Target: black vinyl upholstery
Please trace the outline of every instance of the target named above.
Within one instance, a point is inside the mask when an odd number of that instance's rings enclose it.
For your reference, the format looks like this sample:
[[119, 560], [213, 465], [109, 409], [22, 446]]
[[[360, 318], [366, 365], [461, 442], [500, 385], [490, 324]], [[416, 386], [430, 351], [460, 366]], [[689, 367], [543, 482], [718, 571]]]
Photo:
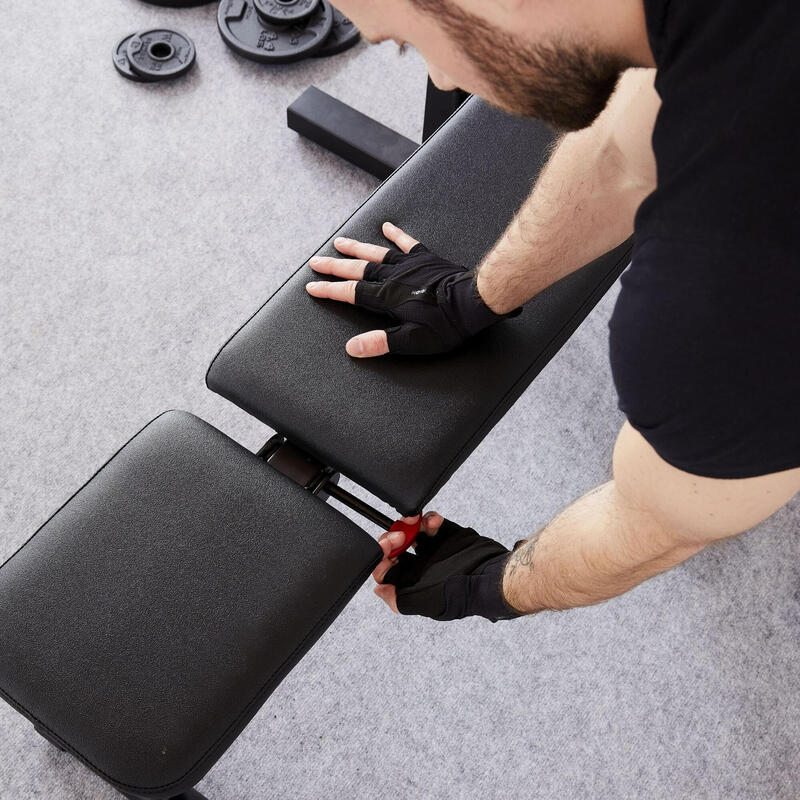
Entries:
[[176, 796], [194, 785], [222, 754], [285, 675], [321, 635], [382, 557], [378, 544], [351, 521], [198, 418], [184, 412], [166, 412], [144, 428], [0, 568], [0, 694], [57, 745], [68, 750], [124, 793], [159, 798]]
[[[224, 346], [208, 370], [207, 385], [407, 515], [415, 513], [436, 493], [552, 357], [627, 264], [630, 251], [628, 242], [534, 297], [521, 315], [484, 332], [458, 351], [443, 356], [352, 359], [344, 351], [345, 340], [358, 333], [392, 322], [355, 307], [309, 297], [303, 286], [316, 275], [304, 263]], [[384, 242], [380, 225], [389, 219], [446, 258], [470, 266], [477, 263], [498, 238], [528, 194], [547, 156], [553, 137], [542, 123], [509, 116], [472, 97], [352, 215], [318, 251], [319, 255], [337, 255], [331, 243], [337, 234], [375, 243]]]

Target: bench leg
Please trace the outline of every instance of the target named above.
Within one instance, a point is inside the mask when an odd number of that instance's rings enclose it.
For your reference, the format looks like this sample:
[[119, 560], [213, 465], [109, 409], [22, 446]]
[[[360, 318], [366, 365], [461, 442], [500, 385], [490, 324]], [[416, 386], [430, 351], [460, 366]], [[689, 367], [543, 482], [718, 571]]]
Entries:
[[171, 799], [172, 800], [208, 800], [196, 790], [192, 789], [187, 792], [181, 794]]
[[439, 90], [428, 76], [427, 83], [426, 98], [422, 141], [425, 142], [446, 119], [469, 97], [468, 93], [458, 89], [449, 91]]
[[[169, 799], [172, 800], [208, 800], [195, 789], [191, 789], [181, 794]], [[127, 800], [148, 800], [140, 796], [130, 795], [126, 794], [123, 796], [129, 799]]]
[[418, 144], [313, 86], [311, 86], [287, 108], [287, 119], [288, 127], [381, 180], [387, 177], [416, 150]]

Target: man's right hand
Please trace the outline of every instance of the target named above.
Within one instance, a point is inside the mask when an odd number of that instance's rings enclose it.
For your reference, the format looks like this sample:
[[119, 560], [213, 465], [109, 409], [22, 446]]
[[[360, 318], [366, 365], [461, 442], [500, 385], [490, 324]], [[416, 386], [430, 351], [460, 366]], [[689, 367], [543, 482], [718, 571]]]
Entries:
[[[434, 512], [428, 512], [421, 520], [420, 531], [413, 544], [415, 554], [405, 552], [392, 559], [389, 555], [402, 537], [395, 533], [386, 533], [378, 540], [384, 552], [384, 560], [374, 569], [373, 576], [378, 584], [373, 591], [394, 611], [401, 614], [426, 616], [435, 620], [446, 621], [481, 615], [493, 622], [523, 616], [522, 612], [510, 606], [503, 595], [503, 573], [510, 551], [498, 541], [478, 534], [474, 529], [462, 527]], [[526, 542], [520, 539], [515, 545], [515, 549]], [[415, 522], [416, 518], [403, 518], [408, 522]]]
[[509, 316], [515, 316], [521, 312], [521, 308], [504, 315], [494, 313], [483, 301], [477, 289], [474, 271], [448, 261], [433, 253], [399, 228], [387, 222], [383, 227], [384, 233], [400, 250], [339, 238], [334, 243], [339, 251], [353, 257], [348, 259], [315, 258], [309, 263], [315, 271], [347, 278], [341, 282], [325, 281], [308, 283], [307, 289], [311, 296], [349, 302], [390, 318], [399, 324], [384, 330], [372, 330], [347, 341], [346, 350], [353, 357], [371, 357], [388, 353], [422, 355], [450, 351], [485, 328]]

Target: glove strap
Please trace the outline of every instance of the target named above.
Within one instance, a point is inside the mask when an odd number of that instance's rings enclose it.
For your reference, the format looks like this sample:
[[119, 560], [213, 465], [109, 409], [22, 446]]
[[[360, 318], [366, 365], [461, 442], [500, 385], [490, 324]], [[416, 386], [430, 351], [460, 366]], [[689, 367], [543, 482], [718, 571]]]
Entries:
[[470, 582], [470, 595], [468, 603], [468, 614], [482, 616], [493, 622], [520, 617], [525, 615], [511, 607], [505, 600], [502, 589], [502, 582], [505, 566], [509, 557], [508, 552], [487, 561], [479, 573], [473, 576]]
[[463, 339], [469, 338], [485, 328], [503, 319], [516, 316], [522, 312], [522, 306], [506, 314], [496, 314], [485, 303], [477, 290], [476, 273], [473, 269], [449, 280], [443, 281], [438, 290], [440, 306], [455, 329]]

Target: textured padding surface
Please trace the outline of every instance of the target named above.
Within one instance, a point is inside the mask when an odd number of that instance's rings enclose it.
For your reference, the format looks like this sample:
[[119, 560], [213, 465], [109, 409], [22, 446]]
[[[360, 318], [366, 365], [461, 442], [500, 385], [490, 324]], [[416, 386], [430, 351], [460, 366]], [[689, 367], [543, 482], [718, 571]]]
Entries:
[[[318, 275], [303, 264], [220, 351], [208, 371], [207, 384], [218, 392], [406, 514], [417, 512], [440, 488], [537, 375], [628, 263], [627, 243], [549, 288], [527, 304], [522, 315], [493, 327], [453, 353], [431, 358], [388, 356], [377, 359], [351, 359], [344, 350], [346, 340], [359, 332], [392, 325], [391, 321], [356, 307], [310, 297], [303, 286]], [[381, 231], [383, 221], [393, 221], [447, 259], [474, 266], [497, 240], [529, 192], [546, 158], [553, 136], [543, 124], [507, 115], [472, 97], [334, 233], [316, 254], [337, 255], [331, 241], [338, 235], [385, 244]]]
[[379, 545], [355, 524], [204, 422], [185, 412], [166, 412], [142, 430], [0, 568], [0, 687], [3, 697], [118, 788], [155, 797], [172, 796], [195, 784], [231, 743], [283, 677], [319, 637], [381, 558]]

